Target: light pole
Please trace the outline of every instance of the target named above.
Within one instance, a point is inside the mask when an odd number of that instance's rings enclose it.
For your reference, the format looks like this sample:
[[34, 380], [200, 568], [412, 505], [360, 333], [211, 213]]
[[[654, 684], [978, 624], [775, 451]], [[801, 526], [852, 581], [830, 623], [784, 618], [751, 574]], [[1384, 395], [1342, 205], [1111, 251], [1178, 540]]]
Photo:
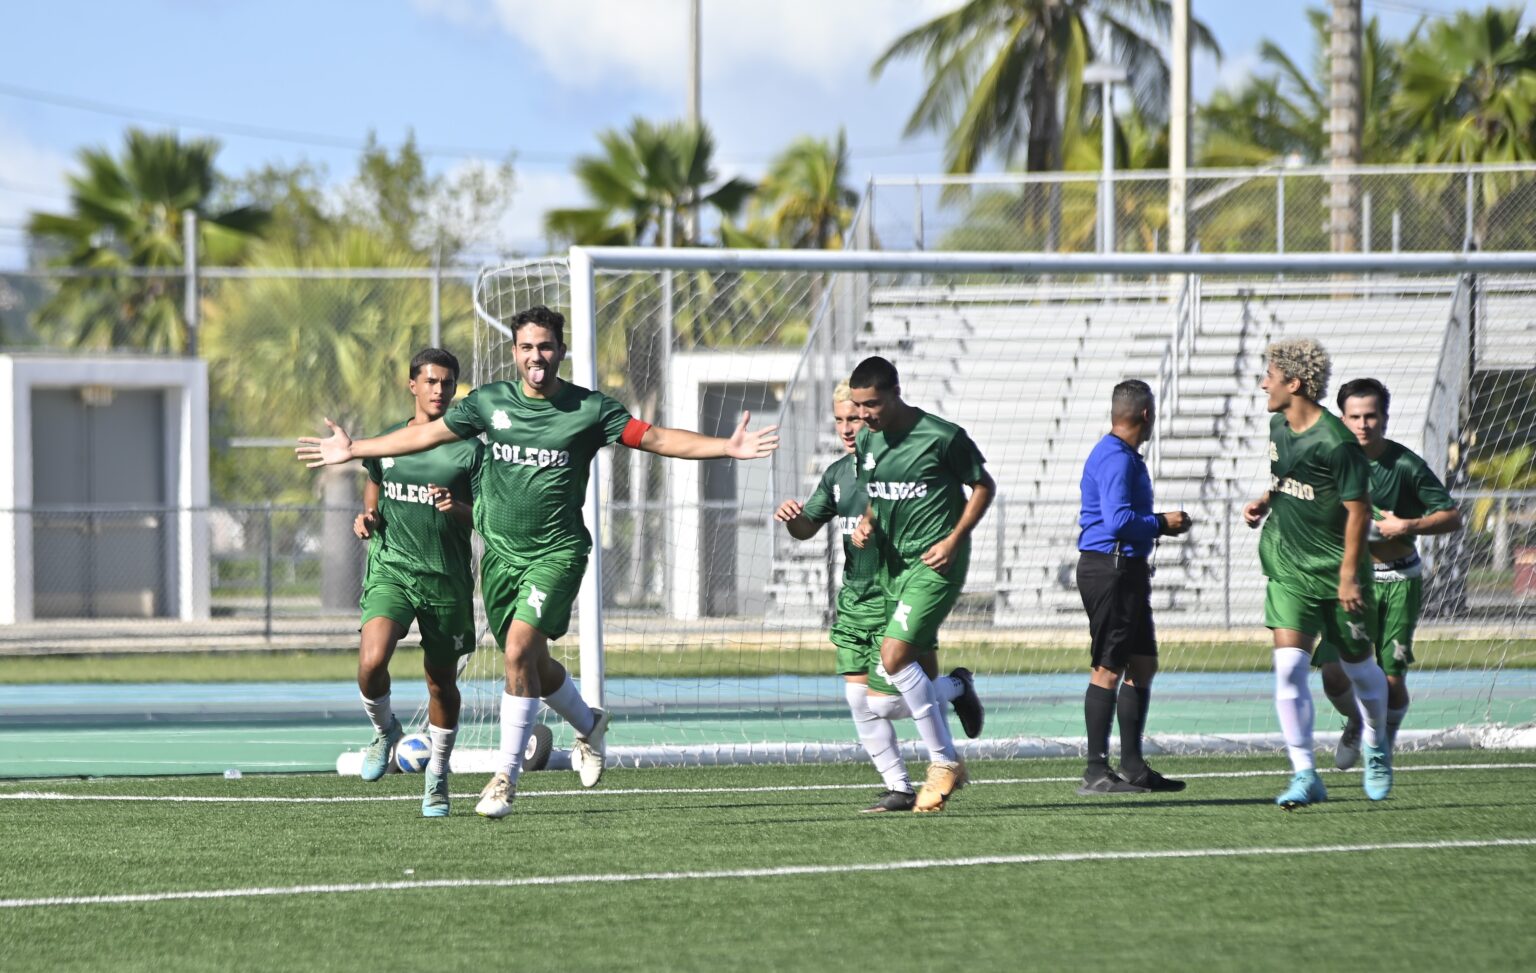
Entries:
[[[1115, 251], [1115, 233], [1113, 179], [1114, 171], [1114, 106], [1113, 96], [1114, 86], [1125, 82], [1128, 76], [1125, 69], [1107, 61], [1095, 61], [1086, 66], [1083, 72], [1083, 84], [1101, 84], [1102, 169], [1098, 197], [1098, 221], [1096, 225], [1097, 252], [1108, 253]], [[1104, 56], [1108, 58], [1110, 51], [1109, 31], [1106, 24], [1104, 35]]]

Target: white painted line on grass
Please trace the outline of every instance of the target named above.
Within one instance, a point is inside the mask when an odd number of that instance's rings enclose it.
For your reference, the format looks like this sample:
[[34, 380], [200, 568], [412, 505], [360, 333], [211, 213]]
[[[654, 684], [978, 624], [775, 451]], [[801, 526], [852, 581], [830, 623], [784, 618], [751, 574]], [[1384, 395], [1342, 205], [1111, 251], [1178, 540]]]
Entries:
[[[420, 795], [352, 795], [296, 797], [245, 795], [113, 795], [83, 794], [55, 791], [0, 792], [0, 800], [196, 803], [324, 804], [417, 801]], [[851, 784], [791, 785], [740, 787], [568, 789], [541, 791], [519, 791], [518, 799], [653, 795], [802, 793], [833, 791], [869, 790], [878, 785], [867, 782]], [[1422, 765], [1393, 768], [1398, 773], [1432, 771], [1504, 770], [1536, 770], [1536, 762]], [[966, 786], [1056, 784], [1081, 783], [1081, 776], [1054, 776], [1048, 777], [982, 779], [972, 781]], [[1291, 770], [1255, 771], [1179, 774], [1180, 779], [1236, 779], [1291, 776]], [[453, 794], [457, 798], [478, 797], [478, 791]], [[1356, 771], [1331, 771], [1327, 773], [1361, 773]]]
[[326, 884], [34, 898], [0, 899], [0, 908], [15, 909], [267, 897], [280, 897], [423, 889], [507, 888], [641, 882], [663, 882], [835, 875], [998, 865], [1287, 856], [1412, 850], [1423, 851], [1536, 846], [1536, 838], [1481, 839], [1290, 847], [1211, 848], [1144, 851], [1076, 852], [897, 861], [893, 862], [642, 873], [604, 873], [497, 879], [450, 879], [347, 884]]

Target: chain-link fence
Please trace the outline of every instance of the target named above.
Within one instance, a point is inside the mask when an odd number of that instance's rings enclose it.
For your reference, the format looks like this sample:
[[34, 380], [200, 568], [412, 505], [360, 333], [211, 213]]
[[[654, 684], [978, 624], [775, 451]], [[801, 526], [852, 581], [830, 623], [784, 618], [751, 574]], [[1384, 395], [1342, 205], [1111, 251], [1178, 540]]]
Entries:
[[[1324, 167], [1268, 167], [1252, 169], [1192, 169], [1186, 174], [1186, 247], [1207, 252], [1330, 252], [1330, 188], [1342, 178], [1352, 184], [1355, 205], [1340, 217], [1352, 228], [1353, 252], [1459, 251], [1469, 247], [1488, 250], [1536, 249], [1536, 224], [1527, 217], [1536, 198], [1536, 164], [1494, 166], [1363, 166], [1344, 176]], [[867, 245], [875, 249], [904, 250], [1152, 253], [1170, 251], [1170, 179], [1166, 172], [1128, 171], [1111, 174], [1114, 240], [1099, 240], [1100, 172], [956, 176], [874, 177], [867, 188], [872, 219]]]

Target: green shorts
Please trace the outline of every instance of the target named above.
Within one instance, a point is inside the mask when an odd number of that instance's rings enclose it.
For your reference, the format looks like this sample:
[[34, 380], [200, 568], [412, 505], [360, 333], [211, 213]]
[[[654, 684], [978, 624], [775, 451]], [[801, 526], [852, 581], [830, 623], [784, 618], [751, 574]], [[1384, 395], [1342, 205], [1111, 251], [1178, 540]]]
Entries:
[[475, 648], [475, 638], [472, 595], [468, 594], [450, 603], [437, 605], [424, 603], [404, 585], [392, 579], [375, 576], [365, 584], [360, 603], [363, 624], [377, 617], [387, 617], [407, 630], [414, 619], [417, 623], [426, 660], [435, 668], [455, 666], [459, 657], [472, 653]]
[[832, 628], [829, 637], [836, 650], [836, 670], [839, 675], [867, 675], [869, 690], [888, 695], [899, 695], [899, 691], [889, 683], [880, 667], [880, 649], [883, 638], [881, 627], [866, 627], [851, 623], [845, 624], [841, 618]]
[[568, 631], [571, 612], [579, 592], [587, 561], [584, 555], [578, 559], [552, 558], [520, 566], [512, 565], [487, 551], [481, 563], [481, 592], [489, 625], [498, 645], [504, 648], [508, 627], [513, 620], [522, 620], [552, 640], [560, 638]]
[[882, 636], [922, 647], [937, 646], [938, 630], [956, 603], [963, 587], [964, 577], [954, 578], [943, 575], [916, 561], [886, 583], [886, 625]]
[[[1385, 673], [1391, 676], [1404, 676], [1414, 660], [1412, 645], [1422, 599], [1422, 578], [1375, 583], [1377, 629], [1379, 633], [1377, 653], [1378, 662]], [[1333, 645], [1320, 644], [1314, 654], [1314, 666], [1337, 660], [1337, 652]]]
[[[1366, 609], [1359, 615], [1351, 615], [1340, 608], [1336, 598], [1318, 598], [1300, 593], [1270, 579], [1266, 587], [1264, 624], [1271, 629], [1289, 629], [1315, 636], [1319, 645], [1347, 646], [1353, 656], [1368, 656], [1375, 650], [1377, 629], [1377, 613], [1374, 586], [1369, 583], [1360, 586]], [[1314, 652], [1314, 663], [1318, 661]]]

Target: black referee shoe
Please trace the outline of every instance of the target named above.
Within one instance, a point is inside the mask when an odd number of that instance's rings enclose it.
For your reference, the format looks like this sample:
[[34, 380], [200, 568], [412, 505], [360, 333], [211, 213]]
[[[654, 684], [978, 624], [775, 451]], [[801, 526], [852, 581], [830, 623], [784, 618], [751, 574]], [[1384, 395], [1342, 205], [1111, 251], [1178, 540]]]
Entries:
[[963, 692], [951, 702], [967, 738], [976, 738], [981, 734], [984, 723], [984, 708], [974, 687], [974, 676], [968, 668], [958, 667], [949, 672], [949, 676], [962, 684]]
[[1108, 768], [1102, 770], [1094, 769], [1085, 773], [1083, 782], [1076, 792], [1079, 796], [1115, 795], [1122, 794], [1146, 793], [1150, 788], [1129, 782]]
[[900, 791], [887, 789], [881, 793], [874, 804], [861, 810], [861, 813], [904, 812], [911, 812], [915, 806], [916, 794], [911, 791]]
[[1176, 792], [1184, 790], [1186, 786], [1186, 781], [1170, 779], [1165, 777], [1149, 767], [1144, 767], [1142, 771], [1137, 774], [1125, 778], [1130, 784], [1151, 792]]

